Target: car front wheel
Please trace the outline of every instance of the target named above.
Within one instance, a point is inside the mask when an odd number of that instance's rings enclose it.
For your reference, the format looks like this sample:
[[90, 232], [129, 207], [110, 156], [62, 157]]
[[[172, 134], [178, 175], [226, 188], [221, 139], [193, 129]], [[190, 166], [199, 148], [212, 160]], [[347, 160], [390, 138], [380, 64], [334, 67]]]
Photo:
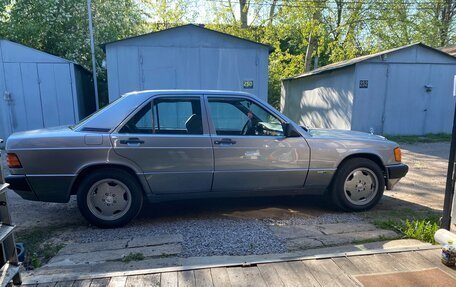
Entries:
[[335, 177], [330, 190], [333, 203], [340, 208], [347, 211], [363, 211], [368, 210], [377, 204], [383, 195], [385, 183], [382, 169], [374, 162], [368, 159], [360, 158], [354, 158], [348, 160], [341, 165], [336, 172]]
[[111, 228], [123, 226], [133, 219], [138, 214], [141, 209], [143, 201], [142, 189], [136, 179], [131, 176], [128, 172], [118, 169], [112, 169], [110, 168], [97, 171], [86, 176], [82, 181], [78, 189], [77, 196], [78, 206], [83, 216], [91, 223], [99, 227], [106, 228]]

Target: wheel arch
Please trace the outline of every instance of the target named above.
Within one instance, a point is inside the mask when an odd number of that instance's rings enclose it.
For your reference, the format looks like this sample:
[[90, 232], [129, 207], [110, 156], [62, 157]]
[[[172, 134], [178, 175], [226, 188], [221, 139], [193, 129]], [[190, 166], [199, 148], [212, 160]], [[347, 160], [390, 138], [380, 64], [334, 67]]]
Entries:
[[386, 170], [385, 165], [380, 156], [376, 154], [367, 152], [360, 152], [362, 153], [357, 153], [351, 154], [347, 156], [338, 164], [337, 169], [339, 169], [339, 167], [349, 160], [356, 158], [361, 158], [368, 159], [374, 162], [381, 168], [384, 173], [386, 173]]
[[335, 173], [331, 180], [330, 184], [327, 186], [332, 186], [334, 181], [335, 180], [337, 176], [337, 172], [342, 165], [346, 162], [352, 159], [359, 158], [368, 159], [376, 163], [380, 168], [383, 172], [384, 178], [385, 176], [386, 178], [387, 174], [386, 168], [380, 156], [376, 154], [367, 152], [363, 152], [359, 153], [354, 153], [347, 156], [341, 161], [340, 161], [338, 165]]
[[106, 164], [108, 163], [97, 163], [99, 164], [94, 164], [83, 167], [78, 173], [70, 188], [70, 195], [76, 195], [79, 184], [84, 178], [87, 175], [97, 170], [108, 168], [113, 168], [125, 171], [131, 175], [132, 177], [136, 179], [142, 188], [142, 192], [145, 197], [147, 194], [147, 190], [148, 186], [145, 186], [144, 182], [132, 168], [125, 165], [112, 163]]

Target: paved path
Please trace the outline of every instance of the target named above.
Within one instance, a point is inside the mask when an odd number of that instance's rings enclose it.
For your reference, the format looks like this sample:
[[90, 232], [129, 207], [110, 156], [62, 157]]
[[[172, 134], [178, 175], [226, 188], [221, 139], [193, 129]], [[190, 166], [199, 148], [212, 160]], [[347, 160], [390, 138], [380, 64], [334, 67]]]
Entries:
[[57, 281], [52, 281], [52, 276], [48, 277], [48, 282], [37, 285], [31, 284], [24, 286], [48, 286], [52, 287], [61, 286], [159, 286], [318, 286], [363, 286], [358, 279], [359, 275], [391, 273], [437, 269], [450, 276], [450, 280], [456, 280], [456, 269], [447, 267], [440, 263], [440, 249], [431, 246], [431, 249], [407, 251], [387, 251], [382, 253], [358, 255], [354, 254], [348, 255], [336, 255], [318, 259], [293, 260], [270, 263], [261, 263], [250, 266], [244, 266], [193, 268], [178, 267], [158, 269], [127, 274], [112, 274], [105, 276], [101, 275], [95, 278], [70, 280], [61, 279]]

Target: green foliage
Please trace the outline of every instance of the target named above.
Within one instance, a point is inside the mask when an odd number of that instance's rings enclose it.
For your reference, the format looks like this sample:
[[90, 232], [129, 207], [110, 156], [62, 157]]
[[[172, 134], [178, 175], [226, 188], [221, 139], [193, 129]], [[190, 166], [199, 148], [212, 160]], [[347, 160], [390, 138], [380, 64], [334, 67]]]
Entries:
[[121, 261], [125, 263], [128, 263], [132, 261], [140, 261], [145, 259], [144, 255], [141, 253], [134, 253], [130, 252], [129, 254], [123, 257]]
[[406, 143], [410, 144], [417, 143], [428, 143], [443, 142], [447, 142], [451, 141], [451, 134], [437, 133], [439, 134], [429, 134], [422, 136], [390, 136], [386, 135], [385, 137], [392, 141], [394, 141], [400, 143]]
[[440, 228], [440, 217], [437, 213], [421, 212], [415, 212], [409, 213], [403, 210], [402, 215], [396, 216], [379, 216], [376, 218], [382, 218], [373, 220], [373, 224], [377, 226], [378, 228], [392, 230], [400, 234], [402, 238], [415, 239], [435, 244], [434, 237], [435, 232]]
[[25, 244], [26, 250], [26, 256], [24, 264], [25, 268], [37, 268], [41, 266], [47, 262], [58, 253], [58, 251], [65, 245], [58, 243], [56, 243], [51, 240], [53, 236], [66, 227], [62, 226], [55, 226], [53, 227], [40, 227], [32, 228], [25, 230], [21, 230], [16, 233], [16, 242], [21, 242]]
[[397, 227], [401, 232], [405, 238], [417, 239], [421, 241], [428, 242], [435, 244], [434, 235], [436, 231], [440, 228], [438, 223], [436, 221], [428, 220], [407, 220], [401, 225]]

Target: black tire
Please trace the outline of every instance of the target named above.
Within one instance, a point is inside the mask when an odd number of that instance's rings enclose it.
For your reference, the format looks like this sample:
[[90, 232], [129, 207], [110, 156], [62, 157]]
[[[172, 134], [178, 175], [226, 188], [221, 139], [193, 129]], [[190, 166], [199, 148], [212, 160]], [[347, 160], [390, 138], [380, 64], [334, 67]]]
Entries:
[[[377, 204], [383, 195], [385, 187], [385, 181], [383, 171], [378, 164], [371, 160], [363, 158], [353, 158], [344, 162], [339, 166], [329, 190], [331, 201], [337, 207], [345, 211], [354, 211], [356, 212], [369, 210]], [[348, 187], [354, 183], [355, 173], [360, 174], [359, 178], [366, 177], [367, 187], [366, 186], [366, 182], [361, 180], [356, 186], [355, 192]], [[376, 191], [369, 192], [375, 188], [369, 188], [374, 182], [376, 186]], [[360, 192], [360, 198], [356, 199], [357, 195], [356, 192]], [[369, 194], [363, 198], [365, 193]], [[372, 182], [368, 182], [370, 178]], [[346, 187], [346, 181], [347, 183], [347, 190]], [[369, 190], [366, 192], [366, 188]]]
[[[143, 202], [143, 193], [142, 188], [136, 178], [126, 171], [115, 168], [104, 168], [89, 174], [82, 179], [77, 191], [77, 199], [78, 207], [82, 215], [93, 225], [103, 228], [114, 228], [124, 226], [138, 215], [141, 210]], [[125, 205], [118, 213], [116, 209], [111, 215], [103, 215], [100, 208], [109, 208], [111, 202], [111, 209], [115, 209], [114, 205], [118, 204], [115, 197], [117, 193], [117, 201], [121, 202]], [[100, 199], [102, 192], [98, 196], [102, 183], [107, 189], [106, 197], [103, 195], [104, 199]], [[111, 195], [109, 191], [115, 189], [117, 191]], [[91, 192], [91, 196], [89, 198], [89, 192]], [[109, 200], [107, 201], [109, 192]]]

